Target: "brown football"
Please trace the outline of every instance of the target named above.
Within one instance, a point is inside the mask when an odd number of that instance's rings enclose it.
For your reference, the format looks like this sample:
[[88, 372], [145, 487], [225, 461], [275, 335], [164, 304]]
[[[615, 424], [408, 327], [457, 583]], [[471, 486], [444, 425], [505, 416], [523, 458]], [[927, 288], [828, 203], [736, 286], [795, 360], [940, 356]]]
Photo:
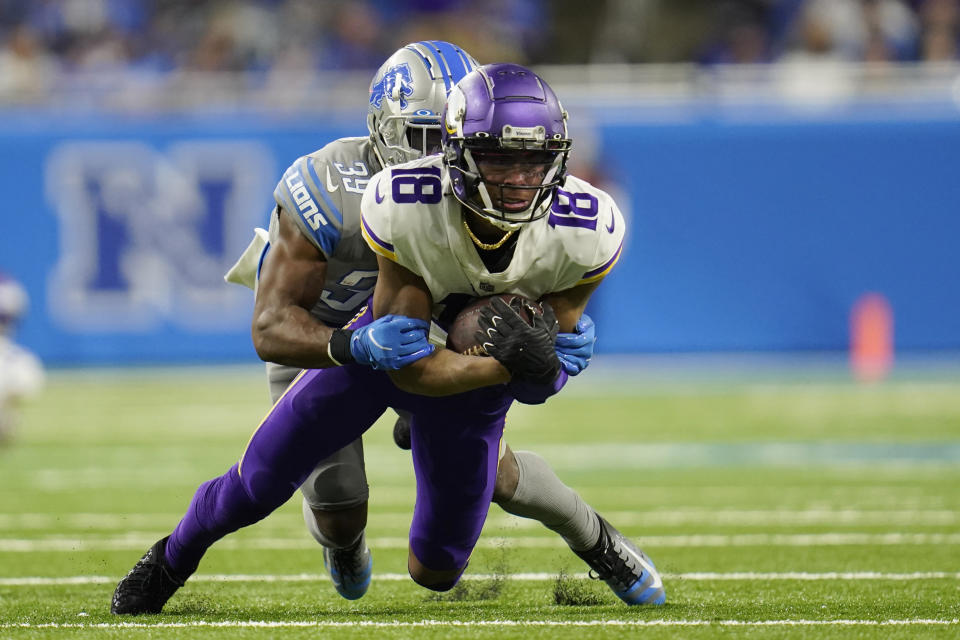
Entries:
[[[447, 348], [465, 355], [488, 356], [475, 334], [481, 329], [478, 322], [481, 309], [490, 305], [493, 299], [501, 297], [508, 305], [515, 297], [527, 301], [532, 306], [536, 313], [540, 313], [540, 304], [517, 294], [505, 293], [473, 299], [458, 314], [449, 327], [446, 344]], [[532, 323], [532, 317], [525, 306], [521, 315], [527, 323]]]

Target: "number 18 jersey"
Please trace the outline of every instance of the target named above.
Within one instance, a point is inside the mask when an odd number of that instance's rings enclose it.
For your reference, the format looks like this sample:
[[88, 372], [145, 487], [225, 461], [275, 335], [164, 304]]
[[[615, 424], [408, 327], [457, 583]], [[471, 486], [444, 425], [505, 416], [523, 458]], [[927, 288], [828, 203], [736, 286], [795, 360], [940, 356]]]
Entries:
[[425, 281], [433, 298], [435, 319], [439, 317], [448, 296], [459, 294], [477, 297], [507, 292], [538, 299], [544, 295], [602, 279], [613, 267], [621, 253], [625, 230], [624, 218], [610, 195], [582, 180], [568, 175], [562, 187], [557, 188], [547, 215], [522, 227], [517, 236], [513, 257], [505, 271], [491, 273], [484, 264], [465, 228], [462, 206], [453, 194], [448, 175], [440, 156], [431, 156], [383, 170], [372, 177], [365, 191], [361, 205], [363, 237], [372, 250], [410, 270]]

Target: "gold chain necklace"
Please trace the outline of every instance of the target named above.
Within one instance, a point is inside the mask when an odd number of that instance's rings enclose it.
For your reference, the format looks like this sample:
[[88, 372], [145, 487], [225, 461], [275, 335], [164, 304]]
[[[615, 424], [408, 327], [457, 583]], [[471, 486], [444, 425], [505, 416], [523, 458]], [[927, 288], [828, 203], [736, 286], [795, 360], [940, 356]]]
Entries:
[[477, 237], [469, 226], [465, 218], [462, 219], [463, 225], [474, 244], [479, 248], [486, 251], [492, 251], [500, 248], [512, 237], [516, 230], [517, 229], [512, 229], [506, 232], [500, 240], [494, 243], [484, 243]]

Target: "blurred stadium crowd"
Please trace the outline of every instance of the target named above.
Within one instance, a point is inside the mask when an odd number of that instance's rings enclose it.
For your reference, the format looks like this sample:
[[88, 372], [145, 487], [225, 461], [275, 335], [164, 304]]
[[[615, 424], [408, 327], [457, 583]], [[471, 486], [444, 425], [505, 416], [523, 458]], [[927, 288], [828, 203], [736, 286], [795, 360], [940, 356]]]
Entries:
[[53, 78], [68, 73], [130, 73], [153, 76], [180, 71], [257, 72], [375, 69], [396, 47], [410, 41], [440, 37], [456, 42], [483, 61], [509, 60], [527, 64], [646, 63], [762, 63], [804, 58], [861, 61], [940, 61], [957, 59], [960, 30], [960, 0], [594, 0], [588, 5], [581, 0], [406, 0], [46, 0], [0, 0], [0, 94], [19, 96], [20, 100], [42, 95]]

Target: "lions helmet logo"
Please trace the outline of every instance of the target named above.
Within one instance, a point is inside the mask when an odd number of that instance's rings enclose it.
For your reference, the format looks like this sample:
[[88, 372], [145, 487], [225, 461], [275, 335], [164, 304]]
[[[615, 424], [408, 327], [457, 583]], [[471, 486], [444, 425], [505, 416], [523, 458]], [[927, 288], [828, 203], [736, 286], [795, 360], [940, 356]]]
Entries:
[[390, 68], [383, 74], [382, 78], [371, 86], [370, 103], [377, 108], [381, 108], [382, 102], [385, 97], [392, 101], [399, 101], [401, 109], [405, 109], [407, 105], [407, 97], [413, 94], [411, 69], [408, 64], [404, 63]]

